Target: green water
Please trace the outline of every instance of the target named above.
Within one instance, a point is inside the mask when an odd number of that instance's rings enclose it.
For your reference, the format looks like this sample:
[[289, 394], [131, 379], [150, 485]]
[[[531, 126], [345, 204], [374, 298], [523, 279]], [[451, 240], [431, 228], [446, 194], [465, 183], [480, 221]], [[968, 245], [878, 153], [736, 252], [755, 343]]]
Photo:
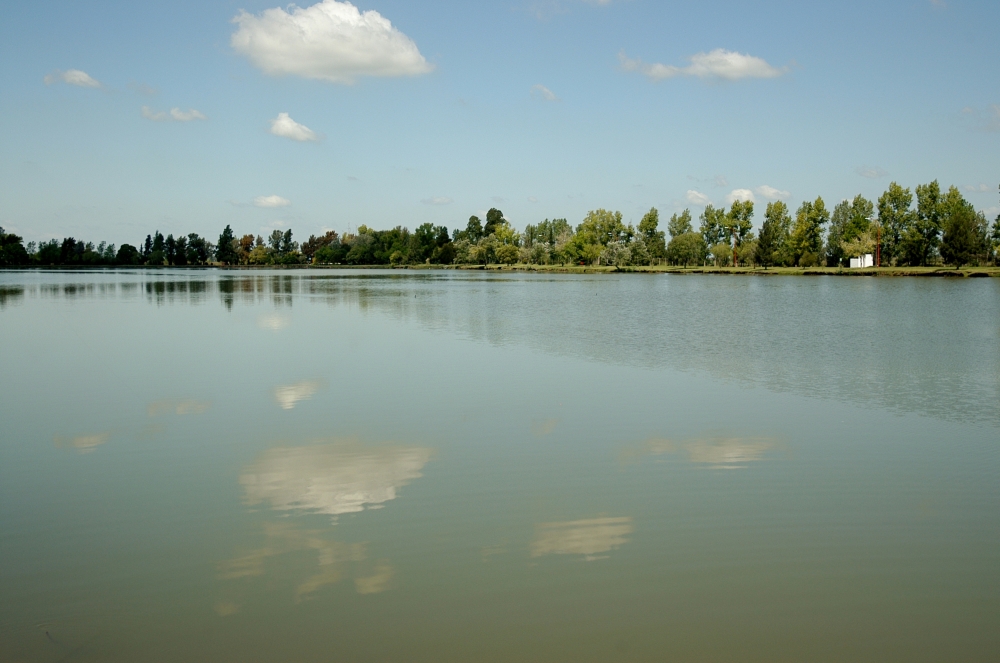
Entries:
[[979, 280], [628, 275], [562, 276], [403, 271], [191, 272], [0, 272], [0, 661], [993, 661], [1000, 642], [1000, 281]]

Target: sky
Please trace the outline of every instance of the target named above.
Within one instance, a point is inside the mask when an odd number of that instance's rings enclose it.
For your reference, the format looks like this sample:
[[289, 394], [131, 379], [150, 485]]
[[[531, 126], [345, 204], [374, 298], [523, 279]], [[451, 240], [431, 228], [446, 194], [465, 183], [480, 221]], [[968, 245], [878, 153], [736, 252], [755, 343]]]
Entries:
[[753, 197], [759, 226], [767, 201], [781, 199], [793, 207], [821, 195], [829, 206], [860, 193], [874, 200], [895, 180], [907, 188], [936, 179], [944, 186], [954, 185], [991, 219], [1000, 213], [1000, 4], [994, 0], [921, 0], [874, 2], [655, 2], [651, 0], [367, 1], [280, 5], [273, 0], [175, 0], [165, 3], [54, 0], [44, 3], [4, 3], [0, 31], [0, 225], [32, 242], [64, 237], [138, 245], [148, 233], [201, 234], [214, 240], [228, 223], [238, 235], [291, 228], [297, 241], [323, 232], [439, 223], [452, 229], [496, 206], [517, 229], [550, 217], [578, 223], [590, 209], [618, 210], [634, 224], [653, 206], [665, 215]]

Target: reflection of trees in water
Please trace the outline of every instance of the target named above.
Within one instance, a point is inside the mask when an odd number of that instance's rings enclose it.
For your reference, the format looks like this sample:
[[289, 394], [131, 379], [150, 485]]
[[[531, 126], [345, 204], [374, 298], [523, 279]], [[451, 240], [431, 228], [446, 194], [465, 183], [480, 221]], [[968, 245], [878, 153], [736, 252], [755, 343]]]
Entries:
[[18, 286], [0, 286], [0, 309], [2, 309], [6, 306], [20, 303], [24, 297], [25, 291], [24, 287]]
[[[1000, 424], [1000, 335], [995, 321], [1000, 317], [1000, 284], [985, 279], [969, 282], [937, 279], [743, 278], [712, 276], [605, 275], [512, 275], [464, 272], [368, 271], [192, 272], [94, 272], [89, 280], [77, 272], [46, 275], [52, 282], [20, 288], [7, 285], [0, 305], [30, 297], [130, 297], [139, 289], [155, 304], [200, 303], [215, 294], [229, 310], [236, 304], [290, 306], [295, 299], [373, 312], [497, 345], [523, 345], [548, 353], [630, 366], [704, 372], [720, 379], [765, 387], [770, 390], [838, 400], [954, 420]], [[282, 321], [258, 323], [277, 329]]]

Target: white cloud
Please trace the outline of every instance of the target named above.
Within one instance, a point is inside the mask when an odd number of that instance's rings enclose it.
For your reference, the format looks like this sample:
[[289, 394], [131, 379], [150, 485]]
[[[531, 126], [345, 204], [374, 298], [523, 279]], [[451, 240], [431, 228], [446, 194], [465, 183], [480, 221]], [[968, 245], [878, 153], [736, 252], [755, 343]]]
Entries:
[[288, 113], [282, 112], [271, 122], [270, 133], [277, 136], [289, 138], [289, 139], [302, 142], [311, 141], [318, 141], [319, 137], [316, 133], [307, 127], [293, 120]]
[[788, 72], [788, 67], [776, 68], [760, 58], [719, 48], [707, 53], [697, 53], [689, 58], [690, 65], [682, 67], [657, 63], [646, 63], [638, 59], [629, 59], [623, 51], [619, 53], [619, 60], [623, 71], [637, 71], [653, 81], [658, 81], [683, 76], [695, 77], [703, 79], [733, 81], [748, 78], [776, 78]]
[[147, 106], [142, 106], [141, 111], [142, 117], [154, 121], [173, 121], [186, 122], [196, 120], [207, 120], [206, 116], [197, 110], [191, 109], [187, 111], [183, 111], [179, 108], [172, 108], [169, 112], [165, 111], [155, 111]]
[[536, 203], [538, 202], [538, 198], [534, 196], [529, 196], [527, 200], [532, 203]]
[[74, 69], [64, 71], [58, 70], [45, 76], [43, 80], [47, 86], [57, 82], [62, 82], [79, 87], [92, 88], [101, 88], [102, 84], [83, 71]]
[[783, 200], [788, 198], [791, 196], [790, 192], [777, 189], [767, 185], [763, 185], [756, 188], [755, 192], [762, 197], [769, 200]]
[[252, 203], [255, 207], [264, 208], [274, 208], [290, 206], [292, 201], [277, 195], [270, 195], [268, 196], [259, 196], [253, 199]]
[[726, 197], [727, 204], [731, 204], [737, 200], [754, 202], [755, 199], [753, 191], [746, 189], [733, 189]]
[[994, 191], [994, 187], [985, 183], [980, 183], [976, 185], [966, 185], [962, 188], [969, 192], [988, 193]]
[[699, 206], [703, 206], [707, 205], [711, 202], [708, 196], [695, 190], [688, 190], [685, 197], [688, 203]]
[[362, 12], [348, 2], [325, 0], [306, 8], [288, 5], [289, 12], [279, 7], [266, 10], [258, 15], [241, 12], [232, 20], [238, 27], [231, 37], [231, 47], [268, 75], [288, 74], [343, 84], [352, 84], [357, 76], [377, 76], [388, 77], [425, 74], [434, 69], [420, 53], [415, 43], [374, 10]]
[[856, 173], [861, 176], [870, 179], [879, 179], [888, 175], [887, 171], [879, 167], [860, 166], [854, 169]]
[[559, 101], [559, 98], [548, 88], [540, 84], [536, 84], [531, 89], [532, 96], [547, 101], [552, 102]]
[[983, 210], [984, 215], [989, 219], [1000, 218], [1000, 206], [993, 206]]
[[443, 196], [439, 196], [421, 200], [423, 204], [438, 206], [448, 205], [454, 202], [451, 198]]

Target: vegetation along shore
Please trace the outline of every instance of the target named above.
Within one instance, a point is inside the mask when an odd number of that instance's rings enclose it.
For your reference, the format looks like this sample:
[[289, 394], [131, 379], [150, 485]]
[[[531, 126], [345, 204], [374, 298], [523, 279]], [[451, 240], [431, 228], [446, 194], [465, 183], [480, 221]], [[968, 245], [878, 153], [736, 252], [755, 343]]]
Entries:
[[[794, 213], [781, 200], [768, 203], [758, 233], [753, 233], [754, 201], [735, 200], [728, 209], [705, 206], [696, 229], [690, 209], [672, 215], [662, 231], [658, 209], [651, 208], [636, 226], [623, 223], [622, 214], [603, 209], [591, 210], [575, 228], [565, 219], [546, 219], [517, 231], [498, 208], [489, 209], [484, 220], [472, 215], [464, 227], [453, 230], [426, 222], [412, 231], [402, 226], [378, 231], [364, 225], [342, 236], [333, 230], [300, 243], [294, 240], [292, 230], [274, 230], [270, 235], [236, 234], [228, 224], [215, 243], [197, 234], [150, 234], [137, 246], [87, 242], [71, 237], [24, 244], [22, 237], [0, 230], [0, 266], [124, 266], [175, 267], [211, 265], [231, 267], [375, 266], [537, 270], [575, 272], [623, 271], [738, 274], [834, 274], [915, 276], [1000, 276], [1000, 214], [991, 224], [982, 211], [976, 211], [954, 185], [944, 191], [936, 181], [908, 189], [893, 182], [875, 203], [860, 195], [836, 204], [831, 212], [822, 198], [802, 203]], [[875, 267], [848, 270], [850, 258], [873, 254]]]

